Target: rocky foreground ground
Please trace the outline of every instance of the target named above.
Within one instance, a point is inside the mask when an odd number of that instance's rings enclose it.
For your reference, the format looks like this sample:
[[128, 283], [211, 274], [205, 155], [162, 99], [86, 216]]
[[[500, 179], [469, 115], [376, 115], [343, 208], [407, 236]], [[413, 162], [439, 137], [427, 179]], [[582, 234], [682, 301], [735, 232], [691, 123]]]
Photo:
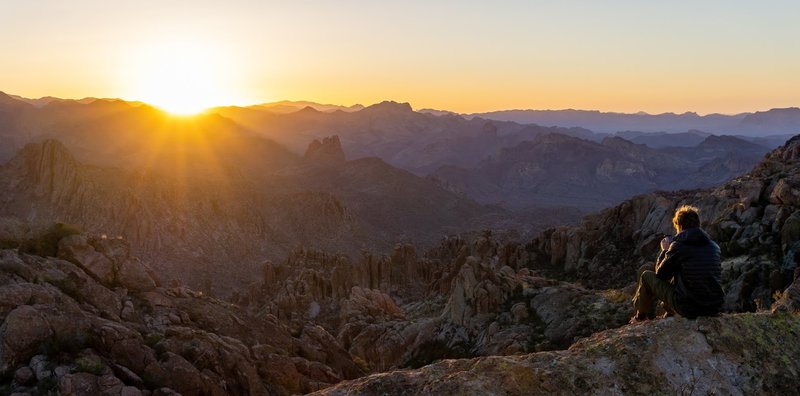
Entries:
[[[587, 305], [607, 314], [610, 299], [578, 287], [531, 276], [528, 272], [507, 270], [497, 283], [527, 282], [528, 304], [513, 304], [505, 314], [490, 315], [461, 301], [465, 293], [494, 288], [491, 283], [456, 281], [442, 315], [422, 320], [408, 316], [415, 304], [399, 307], [378, 289], [352, 288], [340, 311], [344, 321], [337, 338], [322, 326], [303, 321], [297, 326], [268, 312], [255, 313], [182, 287], [160, 287], [147, 266], [131, 256], [124, 240], [87, 237], [67, 231], [57, 242], [57, 258], [19, 252], [15, 249], [0, 250], [0, 367], [3, 394], [120, 395], [164, 395], [291, 394], [318, 391], [322, 394], [541, 394], [564, 393], [636, 394], [683, 393], [749, 394], [753, 393], [790, 394], [797, 389], [800, 324], [800, 283], [795, 283], [782, 293], [771, 312], [732, 314], [694, 320], [669, 318], [601, 331], [575, 342], [569, 349], [525, 354], [534, 339], [553, 350], [567, 334], [577, 334], [566, 323], [588, 333], [604, 323], [575, 322], [585, 311], [575, 307]], [[453, 346], [440, 340], [447, 335], [460, 340], [461, 354], [484, 357], [440, 361], [420, 368], [367, 374], [410, 365], [407, 353], [439, 347], [438, 353], [454, 353]], [[443, 356], [416, 354], [418, 366]], [[471, 277], [463, 273], [471, 264], [464, 263], [458, 277]], [[532, 323], [527, 316], [536, 316], [542, 323]], [[598, 320], [604, 316], [595, 313], [590, 320]], [[424, 340], [441, 342], [417, 345]]]
[[475, 359], [445, 360], [416, 370], [398, 371], [375, 375], [343, 383], [316, 393], [322, 395], [369, 394], [545, 395], [556, 394], [631, 394], [652, 395], [731, 394], [796, 394], [800, 386], [800, 364], [796, 357], [800, 355], [800, 316], [796, 314], [739, 314], [693, 320], [671, 318], [632, 325], [597, 333], [576, 343], [567, 350], [510, 356], [495, 356]]

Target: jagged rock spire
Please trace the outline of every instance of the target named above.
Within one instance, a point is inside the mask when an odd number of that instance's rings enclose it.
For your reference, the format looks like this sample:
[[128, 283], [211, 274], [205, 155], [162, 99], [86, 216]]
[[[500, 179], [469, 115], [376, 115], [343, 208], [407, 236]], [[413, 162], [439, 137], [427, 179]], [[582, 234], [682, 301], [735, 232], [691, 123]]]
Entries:
[[345, 156], [339, 137], [336, 135], [332, 135], [334, 136], [323, 138], [322, 141], [316, 139], [310, 143], [304, 156], [306, 160], [318, 162], [345, 162]]

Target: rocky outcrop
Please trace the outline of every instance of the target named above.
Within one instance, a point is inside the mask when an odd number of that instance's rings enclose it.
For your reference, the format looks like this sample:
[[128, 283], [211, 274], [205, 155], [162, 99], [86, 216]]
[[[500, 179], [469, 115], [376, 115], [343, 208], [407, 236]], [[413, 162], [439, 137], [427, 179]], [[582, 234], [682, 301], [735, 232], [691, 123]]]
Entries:
[[321, 163], [345, 163], [345, 156], [339, 137], [335, 135], [330, 137], [326, 137], [321, 140], [315, 139], [309, 145], [304, 156], [306, 160]]
[[130, 248], [127, 242], [121, 238], [109, 239], [105, 237], [89, 239], [83, 235], [72, 235], [59, 240], [58, 256], [77, 265], [96, 280], [107, 287], [121, 286], [132, 292], [144, 292], [154, 290], [156, 286], [152, 270], [136, 258], [130, 256]]
[[343, 383], [314, 394], [323, 395], [368, 394], [450, 394], [473, 395], [496, 394], [585, 394], [596, 393], [649, 395], [655, 393], [682, 394], [754, 394], [758, 393], [787, 394], [796, 392], [796, 380], [800, 365], [794, 357], [800, 354], [800, 348], [794, 340], [800, 331], [800, 317], [794, 314], [740, 314], [694, 320], [679, 318], [653, 321], [598, 333], [575, 343], [569, 350], [525, 355], [442, 361], [417, 370], [406, 370], [374, 375]]
[[731, 311], [752, 311], [770, 306], [774, 294], [789, 286], [792, 271], [796, 268], [795, 254], [800, 246], [795, 245], [800, 237], [795, 218], [800, 211], [800, 190], [794, 187], [800, 173], [797, 156], [800, 138], [795, 137], [773, 152], [749, 173], [712, 190], [665, 192], [634, 197], [613, 208], [585, 217], [580, 226], [547, 230], [526, 246], [533, 268], [555, 277], [578, 281], [592, 288], [623, 287], [631, 282], [640, 266], [654, 259], [662, 236], [674, 233], [670, 219], [676, 207], [685, 204], [694, 205], [700, 209], [703, 226], [720, 245], [723, 253], [723, 279], [729, 297], [725, 307]]
[[299, 331], [313, 324], [336, 336], [339, 343], [369, 371], [378, 371], [407, 366], [417, 367], [442, 358], [511, 354], [566, 347], [576, 339], [596, 331], [624, 324], [630, 316], [629, 295], [621, 291], [592, 291], [542, 277], [526, 268], [528, 257], [523, 244], [500, 241], [488, 232], [471, 240], [455, 237], [443, 239], [440, 245], [419, 257], [411, 245], [397, 245], [391, 255], [377, 257], [365, 254], [357, 264], [344, 255], [334, 255], [297, 248], [284, 264], [265, 263], [263, 282], [254, 285], [236, 300], [253, 312], [270, 313]]
[[[194, 147], [203, 138], [199, 135], [180, 143], [170, 134], [162, 151], [137, 146], [137, 157], [159, 157], [140, 167], [96, 167], [77, 161], [61, 142], [51, 140], [27, 145], [14, 159], [0, 167], [0, 185], [5, 186], [0, 206], [0, 239], [7, 221], [24, 222], [34, 227], [60, 222], [75, 224], [96, 235], [106, 234], [110, 240], [122, 236], [140, 258], [154, 267], [165, 282], [175, 281], [215, 295], [226, 297], [257, 274], [260, 261], [283, 259], [297, 245], [357, 256], [363, 249], [372, 252], [389, 250], [398, 240], [419, 244], [432, 244], [445, 232], [502, 224], [507, 227], [523, 223], [503, 210], [488, 208], [444, 190], [432, 182], [392, 166], [376, 158], [346, 161], [338, 138], [330, 137], [312, 145], [307, 160], [284, 158], [286, 150], [266, 141], [238, 136], [210, 137], [203, 147]], [[554, 215], [523, 228], [531, 232], [556, 219]], [[136, 270], [135, 266], [122, 266], [120, 270]], [[184, 154], [166, 155], [176, 150]]]
[[[363, 375], [363, 371], [333, 336], [320, 327], [307, 327], [294, 335], [272, 315], [250, 315], [237, 307], [184, 287], [164, 288], [156, 285], [140, 262], [130, 256], [126, 241], [73, 235], [62, 238], [59, 245], [62, 256], [71, 260], [22, 254], [14, 250], [0, 250], [0, 373], [14, 382], [0, 384], [2, 389], [16, 392], [51, 391], [66, 395], [107, 394], [137, 395], [144, 394], [249, 394], [255, 395], [305, 393]], [[142, 266], [137, 269], [124, 269], [132, 266]]]

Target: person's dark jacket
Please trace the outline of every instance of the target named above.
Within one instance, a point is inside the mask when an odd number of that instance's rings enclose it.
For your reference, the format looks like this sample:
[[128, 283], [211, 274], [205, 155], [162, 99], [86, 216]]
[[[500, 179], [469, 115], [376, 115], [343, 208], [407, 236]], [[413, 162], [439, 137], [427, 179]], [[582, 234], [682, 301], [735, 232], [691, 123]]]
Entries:
[[690, 228], [679, 233], [666, 251], [660, 253], [656, 267], [656, 274], [659, 279], [669, 281], [674, 278], [676, 311], [686, 317], [708, 316], [718, 314], [724, 301], [724, 292], [721, 285], [721, 263], [719, 246], [701, 228]]

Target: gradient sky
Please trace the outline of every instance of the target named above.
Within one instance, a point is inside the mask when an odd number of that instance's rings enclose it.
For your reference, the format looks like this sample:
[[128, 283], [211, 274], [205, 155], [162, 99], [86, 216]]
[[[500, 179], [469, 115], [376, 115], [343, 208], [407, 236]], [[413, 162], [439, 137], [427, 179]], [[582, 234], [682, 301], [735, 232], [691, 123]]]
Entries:
[[0, 0], [0, 91], [29, 97], [52, 96], [78, 98], [89, 96], [147, 100], [153, 90], [164, 89], [162, 65], [176, 64], [169, 76], [181, 74], [181, 48], [191, 48], [184, 60], [201, 64], [207, 80], [197, 95], [215, 105], [257, 103], [288, 99], [343, 104], [370, 104], [386, 99], [409, 102], [416, 108], [435, 108], [469, 112], [514, 108], [558, 109], [573, 108], [619, 111], [730, 113], [800, 105], [800, 2], [792, 1], [451, 1], [214, 1]]

